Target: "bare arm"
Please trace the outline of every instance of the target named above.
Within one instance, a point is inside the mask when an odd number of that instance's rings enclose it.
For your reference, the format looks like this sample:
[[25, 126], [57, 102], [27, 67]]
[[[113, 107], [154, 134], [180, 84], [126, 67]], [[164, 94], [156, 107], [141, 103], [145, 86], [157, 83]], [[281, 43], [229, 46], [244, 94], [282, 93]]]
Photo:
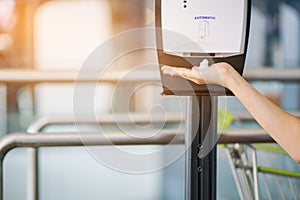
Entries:
[[172, 75], [176, 75], [190, 80], [196, 83], [201, 84], [205, 83], [212, 84], [219, 84], [231, 90], [257, 121], [274, 139], [277, 143], [283, 147], [286, 151], [296, 162], [300, 163], [300, 120], [280, 108], [265, 97], [256, 90], [244, 79], [228, 64], [224, 63], [218, 63], [205, 70], [199, 70], [196, 66], [191, 70], [187, 69], [166, 67], [163, 71], [169, 75], [170, 70], [174, 70]]

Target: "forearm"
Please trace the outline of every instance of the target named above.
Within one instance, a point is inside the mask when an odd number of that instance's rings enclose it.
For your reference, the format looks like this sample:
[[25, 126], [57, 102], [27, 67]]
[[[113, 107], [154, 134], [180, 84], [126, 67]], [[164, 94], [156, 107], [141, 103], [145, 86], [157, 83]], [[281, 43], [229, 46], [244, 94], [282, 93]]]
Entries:
[[300, 120], [286, 112], [273, 103], [260, 93], [256, 90], [248, 83], [233, 69], [229, 67], [225, 73], [226, 78], [224, 83], [227, 88], [231, 90], [257, 121], [288, 153], [297, 161], [300, 162], [300, 151], [299, 147], [300, 139]]

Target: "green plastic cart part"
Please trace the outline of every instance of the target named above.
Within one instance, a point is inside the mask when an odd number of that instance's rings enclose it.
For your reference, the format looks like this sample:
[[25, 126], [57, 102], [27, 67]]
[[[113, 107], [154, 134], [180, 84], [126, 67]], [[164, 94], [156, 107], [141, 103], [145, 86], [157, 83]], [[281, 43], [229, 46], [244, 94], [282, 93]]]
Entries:
[[300, 178], [300, 172], [289, 171], [287, 170], [272, 168], [265, 167], [259, 166], [258, 169], [259, 172], [272, 174], [277, 175], [292, 177], [296, 178]]

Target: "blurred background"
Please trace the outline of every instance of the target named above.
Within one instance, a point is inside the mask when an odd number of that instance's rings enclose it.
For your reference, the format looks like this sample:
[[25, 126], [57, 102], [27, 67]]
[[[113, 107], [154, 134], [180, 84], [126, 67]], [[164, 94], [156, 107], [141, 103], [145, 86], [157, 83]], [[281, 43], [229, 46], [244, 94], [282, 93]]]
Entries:
[[[89, 55], [101, 44], [119, 33], [137, 28], [154, 27], [154, 0], [0, 0], [0, 70], [42, 70], [73, 71], [80, 70]], [[98, 162], [83, 148], [41, 148], [40, 159], [40, 200], [60, 199], [69, 200], [90, 199], [147, 199], [152, 200], [161, 199], [184, 200], [184, 157], [182, 156], [165, 168], [152, 172], [140, 174], [123, 173], [112, 169]], [[284, 68], [300, 68], [300, 0], [253, 0], [250, 38], [245, 70], [266, 67], [271, 69]], [[73, 83], [32, 84], [0, 84], [0, 136], [15, 132], [24, 132], [34, 120], [47, 116], [73, 116]], [[133, 84], [126, 84], [115, 87], [104, 83], [96, 98], [95, 112], [97, 115], [115, 113], [137, 113], [158, 114], [167, 112], [185, 114], [186, 97], [164, 97], [160, 95], [161, 87], [156, 84], [139, 87]], [[28, 185], [27, 178], [28, 157], [26, 149], [18, 149], [10, 152], [5, 160], [5, 198], [11, 200], [25, 199]], [[276, 81], [254, 81], [252, 85], [278, 105], [287, 110], [297, 114], [300, 109], [300, 90], [299, 83]], [[223, 148], [218, 147], [218, 199], [239, 199], [229, 163]], [[131, 70], [146, 63], [147, 70], [158, 72], [157, 59], [154, 51], [143, 49], [122, 57], [112, 63], [111, 68], [115, 70]], [[286, 155], [265, 151], [259, 151], [258, 160], [260, 164], [296, 171], [300, 170], [299, 166]], [[247, 113], [235, 97], [221, 97], [219, 106], [231, 113]], [[278, 192], [278, 182], [286, 186], [291, 183], [284, 180], [267, 177], [266, 180], [270, 187], [271, 195], [274, 199], [282, 199]], [[234, 120], [227, 128], [235, 129], [242, 128], [260, 128], [254, 120]], [[183, 145], [175, 145], [151, 161], [158, 163], [176, 152], [184, 151]], [[44, 132], [76, 131], [76, 126], [54, 125], [46, 128]], [[111, 52], [121, 47], [140, 40], [126, 41], [113, 45]], [[132, 147], [137, 151], [150, 151], [159, 147], [154, 146]], [[174, 128], [184, 129], [184, 121], [176, 125], [163, 126], [165, 129]], [[295, 191], [300, 190], [300, 182], [296, 179], [291, 181]], [[97, 130], [96, 126], [85, 126], [86, 131]], [[138, 124], [129, 124], [127, 129], [135, 129]], [[283, 190], [283, 196], [292, 200], [287, 191]], [[104, 129], [111, 130], [117, 129], [113, 124]], [[138, 35], [142, 42], [148, 35]], [[159, 105], [164, 109], [151, 109]], [[105, 70], [104, 66], [99, 66], [99, 71]], [[113, 154], [108, 148], [104, 151]], [[267, 198], [262, 190], [262, 196]]]

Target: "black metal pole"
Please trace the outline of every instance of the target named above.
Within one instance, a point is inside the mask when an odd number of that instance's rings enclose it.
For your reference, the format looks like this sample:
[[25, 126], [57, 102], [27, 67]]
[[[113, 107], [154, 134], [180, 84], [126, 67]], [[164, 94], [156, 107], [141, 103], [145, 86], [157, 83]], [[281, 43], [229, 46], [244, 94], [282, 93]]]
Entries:
[[187, 149], [186, 162], [186, 200], [216, 200], [216, 154], [217, 132], [217, 97], [203, 96], [198, 96], [196, 97], [190, 97], [189, 101], [186, 140]]

